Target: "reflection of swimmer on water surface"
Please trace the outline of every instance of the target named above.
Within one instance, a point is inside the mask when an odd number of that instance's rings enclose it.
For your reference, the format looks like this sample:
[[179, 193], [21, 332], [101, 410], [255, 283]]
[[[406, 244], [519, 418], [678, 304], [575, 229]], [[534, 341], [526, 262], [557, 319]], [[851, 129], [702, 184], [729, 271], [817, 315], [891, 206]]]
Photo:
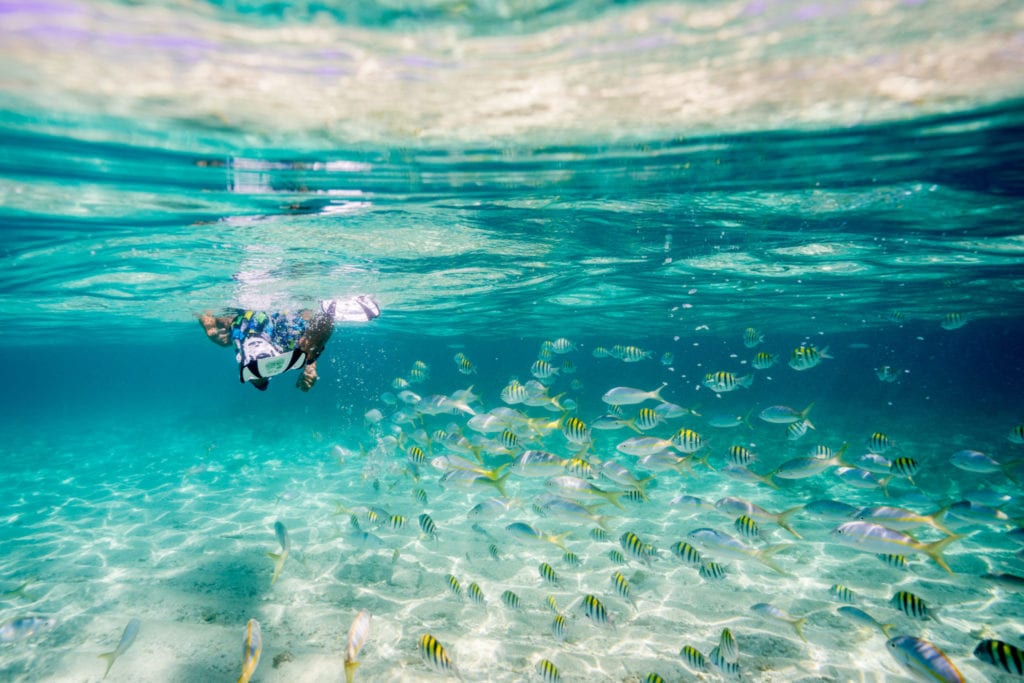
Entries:
[[303, 309], [295, 313], [240, 310], [218, 316], [208, 311], [198, 317], [209, 339], [219, 346], [235, 346], [241, 382], [248, 382], [261, 391], [267, 388], [271, 377], [292, 370], [303, 370], [295, 385], [303, 391], [307, 391], [317, 382], [316, 362], [322, 353], [332, 333], [334, 322], [372, 320], [381, 314], [378, 305], [369, 296], [359, 296], [347, 299], [321, 301], [319, 310]]

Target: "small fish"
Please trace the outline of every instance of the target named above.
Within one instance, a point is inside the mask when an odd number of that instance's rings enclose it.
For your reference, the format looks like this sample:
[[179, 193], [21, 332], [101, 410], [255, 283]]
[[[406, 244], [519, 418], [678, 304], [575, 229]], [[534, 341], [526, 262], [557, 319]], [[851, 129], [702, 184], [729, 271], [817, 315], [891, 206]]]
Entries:
[[621, 572], [615, 571], [611, 577], [611, 581], [613, 588], [619, 596], [635, 605], [630, 595], [630, 586], [629, 582]]
[[897, 591], [890, 600], [891, 605], [908, 616], [918, 619], [930, 619], [934, 618], [927, 605], [923, 599], [916, 595], [907, 591]]
[[585, 422], [574, 416], [569, 416], [564, 422], [562, 428], [562, 434], [569, 442], [583, 446], [588, 445], [591, 441], [591, 436], [590, 431]]
[[770, 368], [778, 361], [778, 355], [762, 351], [756, 353], [751, 363], [751, 366], [759, 370], [765, 370]]
[[501, 559], [500, 553], [498, 547], [494, 544], [490, 544], [488, 548], [488, 552], [490, 557], [496, 561], [500, 561]]
[[657, 389], [649, 391], [623, 386], [615, 387], [607, 391], [602, 397], [602, 401], [612, 406], [632, 405], [639, 404], [649, 400], [663, 401], [660, 393], [668, 384], [663, 382]]
[[620, 544], [623, 550], [629, 555], [634, 558], [649, 564], [651, 559], [656, 553], [653, 547], [649, 544], [644, 543], [635, 533], [627, 530], [620, 538]]
[[355, 669], [360, 665], [356, 659], [369, 634], [371, 622], [371, 613], [364, 609], [358, 612], [349, 629], [346, 644], [346, 655], [344, 664], [346, 677], [346, 683], [353, 683]]
[[538, 662], [537, 669], [538, 673], [544, 683], [557, 683], [561, 680], [558, 668], [550, 661], [546, 659], [542, 659]]
[[641, 361], [652, 356], [652, 352], [638, 348], [640, 347], [629, 345], [627, 346], [619, 346], [613, 347], [612, 355], [626, 363], [632, 363]]
[[721, 652], [719, 646], [715, 646], [710, 652], [708, 656], [708, 660], [725, 675], [733, 677], [739, 677], [740, 673], [740, 668], [738, 663], [728, 661]]
[[843, 457], [849, 445], [845, 444], [832, 457], [824, 458], [811, 456], [794, 458], [784, 462], [769, 475], [778, 479], [802, 479], [817, 475], [827, 469], [834, 467], [849, 467]]
[[419, 515], [418, 520], [420, 528], [430, 539], [435, 540], [438, 538], [437, 529], [435, 523], [428, 513], [423, 513]]
[[462, 594], [461, 584], [455, 576], [451, 574], [446, 574], [445, 579], [448, 588], [451, 593], [460, 598]]
[[677, 450], [683, 453], [689, 454], [694, 453], [702, 449], [705, 444], [703, 437], [699, 433], [687, 428], [681, 428], [671, 437], [670, 441]]
[[892, 383], [899, 379], [899, 371], [892, 367], [887, 365], [884, 365], [875, 369], [875, 374], [880, 381], [887, 383]]
[[850, 605], [845, 605], [836, 609], [837, 613], [853, 621], [859, 625], [872, 628], [878, 628], [883, 634], [887, 638], [891, 637], [891, 632], [895, 625], [886, 623], [882, 624], [861, 609]]
[[533, 363], [530, 369], [531, 375], [538, 379], [546, 379], [555, 375], [559, 372], [559, 368], [552, 366], [547, 360], [539, 359]]
[[548, 607], [553, 613], [558, 614], [560, 613], [555, 597], [552, 595], [548, 595], [545, 600], [545, 602]]
[[802, 345], [794, 349], [788, 362], [789, 366], [795, 370], [801, 371], [813, 368], [820, 364], [823, 359], [830, 359], [833, 357], [828, 354], [828, 347], [818, 350], [814, 345]]
[[567, 621], [564, 615], [560, 614], [556, 614], [552, 621], [551, 629], [552, 631], [552, 635], [560, 642], [565, 640], [567, 628]]
[[278, 520], [274, 524], [275, 535], [281, 547], [280, 553], [268, 553], [268, 557], [275, 560], [275, 564], [271, 582], [271, 586], [275, 584], [279, 577], [290, 550], [290, 544], [286, 528], [283, 523]]
[[846, 586], [841, 584], [833, 584], [829, 589], [830, 594], [837, 600], [841, 602], [851, 604], [855, 602], [855, 597], [853, 591]]
[[751, 606], [751, 610], [767, 617], [790, 624], [794, 629], [798, 636], [805, 642], [807, 642], [803, 632], [803, 625], [807, 622], [807, 617], [799, 618], [794, 618], [781, 609], [768, 603], [758, 603]]
[[675, 447], [674, 441], [664, 439], [656, 437], [633, 437], [623, 441], [616, 445], [616, 450], [627, 455], [638, 457], [643, 457], [660, 453]]
[[581, 559], [574, 553], [570, 551], [566, 551], [563, 555], [563, 560], [568, 566], [573, 567], [578, 567], [581, 563]]
[[588, 462], [580, 458], [571, 458], [566, 466], [566, 471], [571, 475], [583, 478], [590, 479], [595, 478], [597, 475], [592, 465]]
[[105, 679], [117, 658], [124, 654], [133, 643], [142, 624], [138, 618], [133, 618], [128, 623], [124, 629], [120, 640], [114, 651], [101, 654], [97, 657], [107, 660], [107, 666], [103, 678]]
[[757, 524], [753, 519], [746, 515], [740, 515], [734, 522], [734, 527], [741, 536], [748, 538], [760, 538], [761, 532]]
[[674, 361], [674, 355], [670, 352], [665, 352], [661, 358], [661, 364], [665, 366], [671, 366]]
[[477, 583], [473, 582], [469, 584], [469, 585], [466, 591], [467, 595], [474, 603], [481, 604], [485, 604], [486, 600], [481, 588]]
[[724, 578], [726, 574], [725, 568], [719, 563], [709, 560], [704, 560], [700, 565], [698, 572], [700, 577], [706, 580], [720, 580]]
[[452, 661], [443, 645], [430, 634], [425, 634], [419, 637], [417, 646], [420, 654], [424, 661], [436, 671], [443, 674], [457, 673]]
[[1011, 442], [1017, 444], [1024, 444], [1024, 424], [1016, 424], [1010, 431], [1007, 436], [1007, 439]]
[[739, 654], [739, 649], [738, 644], [730, 629], [724, 628], [721, 633], [718, 648], [722, 657], [726, 662], [733, 663], [737, 661]]
[[552, 566], [544, 561], [538, 566], [539, 575], [546, 583], [557, 584], [559, 581], [557, 574]]
[[909, 571], [909, 567], [907, 559], [904, 555], [888, 553], [886, 554], [877, 554], [878, 558], [885, 564], [890, 567], [902, 571]]
[[709, 670], [709, 663], [706, 657], [699, 651], [690, 645], [686, 645], [681, 649], [679, 654], [689, 668], [699, 672], [705, 672]]
[[501, 595], [501, 601], [506, 607], [513, 610], [517, 610], [521, 609], [522, 605], [521, 599], [517, 594], [510, 590], [504, 590]]
[[948, 528], [937, 519], [943, 514], [945, 510], [940, 510], [934, 513], [925, 515], [917, 514], [910, 510], [893, 506], [874, 506], [862, 508], [854, 515], [856, 519], [877, 523], [892, 529], [903, 530], [915, 528], [919, 526], [926, 525], [946, 534], [951, 534]]
[[582, 606], [584, 614], [595, 623], [601, 625], [612, 625], [613, 621], [602, 602], [596, 596], [588, 594], [583, 597]]
[[684, 541], [679, 541], [671, 546], [671, 550], [675, 556], [685, 563], [699, 568], [703, 561], [700, 552], [690, 544]]
[[920, 678], [937, 683], [964, 683], [965, 680], [960, 672], [944, 653], [928, 641], [907, 635], [900, 635], [887, 641], [887, 648], [895, 660]]
[[728, 457], [730, 464], [745, 467], [756, 460], [756, 456], [752, 451], [741, 445], [734, 445], [729, 448]]
[[749, 375], [738, 377], [733, 373], [724, 371], [706, 373], [702, 384], [706, 387], [717, 393], [725, 393], [733, 391], [740, 387], [749, 388], [753, 381], [753, 375]]
[[603, 498], [620, 509], [624, 509], [619, 499], [623, 495], [619, 492], [603, 490], [586, 480], [570, 476], [552, 477], [547, 481], [547, 485], [556, 488], [578, 494], [584, 494], [596, 496]]
[[525, 387], [516, 380], [512, 380], [506, 387], [502, 389], [500, 396], [501, 400], [507, 404], [512, 405], [523, 403], [527, 400], [528, 396]]
[[748, 348], [754, 348], [764, 341], [764, 335], [759, 330], [753, 327], [749, 327], [744, 329], [743, 338], [743, 343]]
[[806, 434], [807, 430], [812, 426], [806, 419], [787, 425], [787, 439], [791, 441], [797, 440]]
[[942, 556], [942, 550], [950, 543], [963, 537], [954, 535], [929, 543], [919, 542], [904, 533], [873, 523], [861, 521], [850, 521], [837, 527], [831, 532], [844, 544], [866, 551], [885, 554], [900, 554], [907, 551], [925, 554], [951, 574], [953, 573]]
[[257, 668], [260, 658], [262, 650], [262, 639], [260, 625], [255, 619], [249, 619], [246, 626], [246, 632], [243, 644], [243, 658], [241, 674], [236, 683], [248, 683]]
[[861, 508], [838, 501], [824, 499], [821, 499], [810, 502], [804, 506], [804, 511], [823, 519], [837, 520], [849, 519], [856, 515]]
[[611, 561], [616, 564], [626, 564], [626, 559], [622, 552], [615, 549], [609, 550], [608, 556]]
[[652, 429], [658, 425], [661, 421], [661, 417], [653, 408], [642, 407], [632, 422], [639, 430], [646, 431]]
[[603, 528], [592, 528], [589, 533], [590, 537], [594, 540], [600, 542], [609, 540], [610, 536], [607, 530]]
[[979, 642], [972, 654], [980, 660], [996, 667], [1012, 675], [1024, 676], [1024, 651], [1014, 645], [998, 640], [989, 639]]
[[745, 415], [738, 415], [730, 413], [710, 415], [706, 420], [710, 426], [720, 429], [729, 429], [737, 427], [745, 423], [750, 429], [749, 414]]
[[[801, 421], [807, 422], [807, 415], [813, 407], [815, 403], [811, 403], [801, 411], [796, 410], [787, 406], [777, 405], [766, 408], [759, 413], [759, 418], [767, 422], [774, 424], [789, 424]], [[808, 426], [814, 427], [808, 423]]]
[[949, 331], [961, 328], [968, 323], [967, 316], [957, 312], [946, 313], [939, 325], [944, 329]]
[[880, 432], [873, 432], [868, 440], [868, 446], [872, 452], [883, 454], [895, 447], [895, 443], [884, 433]]
[[506, 526], [506, 531], [510, 533], [521, 540], [540, 542], [548, 542], [553, 544], [566, 551], [563, 541], [572, 531], [557, 535], [550, 535], [540, 531], [528, 524], [521, 522], [516, 522]]

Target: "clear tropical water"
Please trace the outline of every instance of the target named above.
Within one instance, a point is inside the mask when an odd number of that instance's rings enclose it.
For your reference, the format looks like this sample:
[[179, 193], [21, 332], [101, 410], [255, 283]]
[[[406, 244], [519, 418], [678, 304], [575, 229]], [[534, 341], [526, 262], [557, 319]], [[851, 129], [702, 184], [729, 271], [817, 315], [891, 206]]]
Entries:
[[[912, 681], [886, 647], [885, 634], [845, 619], [828, 587], [844, 583], [871, 617], [940, 648], [968, 681], [1015, 679], [971, 654], [985, 637], [1024, 647], [1021, 588], [982, 574], [1020, 575], [1020, 445], [1024, 284], [1024, 13], [1011, 2], [419, 2], [411, 3], [0, 2], [0, 309], [8, 362], [0, 432], [0, 625], [31, 616], [55, 620], [37, 633], [2, 632], [0, 678], [17, 681], [98, 681], [126, 623], [140, 619], [139, 636], [109, 670], [109, 681], [235, 681], [246, 620], [262, 624], [263, 655], [252, 681], [343, 681], [346, 632], [360, 608], [374, 614], [356, 681], [441, 680], [416, 650], [424, 632], [443, 642], [463, 680], [539, 681], [538, 661], [551, 660], [564, 681], [734, 678], [716, 669], [700, 674], [678, 654], [688, 644], [709, 655], [725, 626], [736, 636], [743, 680]], [[197, 314], [236, 308], [291, 309], [361, 292], [373, 294], [385, 312], [374, 323], [338, 325], [308, 395], [279, 377], [265, 393], [240, 384], [232, 353], [205, 340]], [[777, 513], [824, 499], [862, 507], [894, 504], [925, 515], [966, 500], [998, 509], [940, 514], [910, 532], [923, 543], [962, 534], [941, 552], [953, 573], [905, 545], [909, 569], [894, 568], [832, 533], [845, 519], [802, 508], [787, 519], [800, 538], [765, 517], [747, 551], [783, 544], [766, 562], [704, 546], [702, 553], [726, 567], [723, 580], [704, 578], [669, 549], [702, 527], [740, 537], [728, 506], [709, 507], [732, 495]], [[620, 385], [651, 391], [663, 383], [662, 399], [689, 409], [644, 433], [665, 439], [688, 427], [707, 445], [671, 470], [622, 452], [634, 429], [601, 430], [605, 392]], [[589, 461], [598, 488], [623, 493], [621, 509], [597, 496], [582, 497], [608, 528], [608, 540], [595, 539], [596, 518], [557, 514], [548, 495], [575, 496], [547, 477], [513, 465], [502, 488], [472, 480], [463, 457], [488, 470], [506, 465], [528, 448]], [[786, 479], [784, 463], [821, 444], [862, 465], [876, 431], [896, 442], [883, 458], [912, 457], [916, 473], [875, 472], [885, 486], [858, 487], [833, 466], [805, 479]], [[531, 381], [546, 341], [563, 338], [575, 349], [549, 356], [548, 407], [502, 401], [510, 380]], [[812, 429], [797, 439], [757, 416], [766, 407], [811, 405]], [[647, 500], [630, 500], [628, 483], [599, 474], [605, 462], [617, 462], [646, 483]], [[922, 597], [939, 618], [918, 620], [891, 606], [897, 590]], [[743, 480], [727, 470], [731, 445], [756, 453], [748, 469], [774, 483]], [[809, 342], [832, 357], [803, 372], [786, 366], [794, 349]], [[429, 396], [457, 397], [470, 386], [475, 397], [464, 410], [428, 415]], [[506, 528], [519, 522], [563, 539], [576, 564], [554, 542], [526, 540]], [[951, 462], [964, 449], [983, 452], [999, 463], [984, 473]], [[273, 583], [276, 521], [285, 524], [292, 550]], [[632, 558], [618, 540], [629, 531], [656, 548], [657, 557]], [[767, 602], [805, 621], [802, 639], [791, 625], [750, 609]], [[717, 394], [703, 380], [722, 370], [752, 384]], [[603, 602], [615, 625], [595, 624], [580, 607], [588, 593]], [[565, 434], [570, 416], [592, 428], [585, 452]], [[477, 417], [502, 406], [520, 411], [489, 432]], [[564, 641], [553, 634], [549, 595], [568, 619]], [[632, 363], [604, 354], [618, 344], [649, 353]], [[370, 510], [407, 518], [402, 528], [375, 523]], [[630, 601], [613, 588], [615, 570], [630, 582]], [[751, 365], [760, 351], [779, 356], [767, 370]], [[420, 531], [419, 514], [435, 521], [437, 540]], [[627, 421], [659, 401], [621, 407]], [[756, 348], [743, 343], [749, 326], [765, 335]], [[540, 578], [541, 561], [556, 569], [557, 584]], [[520, 596], [518, 611], [503, 604], [503, 590]], [[466, 596], [472, 582], [483, 591], [483, 605]]]

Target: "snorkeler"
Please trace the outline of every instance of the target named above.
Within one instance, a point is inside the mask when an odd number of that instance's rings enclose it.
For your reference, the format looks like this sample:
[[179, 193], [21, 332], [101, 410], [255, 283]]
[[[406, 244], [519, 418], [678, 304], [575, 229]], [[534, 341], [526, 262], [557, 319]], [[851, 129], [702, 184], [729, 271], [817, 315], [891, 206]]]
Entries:
[[295, 385], [302, 391], [308, 391], [317, 381], [316, 361], [322, 353], [332, 333], [334, 322], [350, 321], [363, 322], [373, 320], [380, 315], [379, 306], [369, 296], [362, 295], [351, 298], [321, 301], [319, 310], [303, 309], [296, 313], [278, 312], [271, 313], [249, 310], [238, 310], [227, 315], [215, 316], [208, 311], [198, 317], [209, 339], [220, 346], [235, 346], [241, 383], [249, 382], [260, 391], [266, 390], [272, 377], [290, 370], [303, 370]]

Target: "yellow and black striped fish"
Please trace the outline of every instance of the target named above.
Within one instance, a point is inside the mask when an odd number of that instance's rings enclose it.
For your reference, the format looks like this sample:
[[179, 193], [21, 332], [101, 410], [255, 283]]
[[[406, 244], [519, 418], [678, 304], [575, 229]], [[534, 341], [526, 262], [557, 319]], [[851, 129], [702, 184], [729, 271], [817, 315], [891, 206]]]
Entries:
[[1024, 651], [1011, 644], [999, 640], [987, 639], [980, 642], [973, 652], [974, 656], [980, 660], [997, 667], [1012, 675], [1024, 676]]
[[697, 649], [690, 645], [685, 645], [680, 651], [680, 657], [686, 662], [687, 666], [696, 671], [701, 672], [709, 671], [709, 663], [706, 657]]
[[426, 457], [424, 451], [418, 445], [413, 445], [408, 448], [406, 452], [410, 460], [416, 464], [424, 464]]
[[704, 446], [704, 439], [699, 433], [687, 428], [681, 428], [670, 439], [675, 448], [681, 452], [689, 454], [701, 450]]
[[758, 538], [760, 535], [760, 530], [755, 520], [747, 515], [740, 515], [734, 522], [734, 527], [737, 531], [741, 535], [747, 538]]
[[576, 567], [581, 564], [581, 560], [578, 555], [570, 551], [565, 551], [563, 555], [563, 560], [568, 566], [572, 567]]
[[907, 591], [899, 591], [893, 595], [890, 602], [893, 606], [912, 618], [922, 619], [930, 619], [932, 616], [924, 600], [918, 596]]
[[543, 561], [539, 566], [539, 575], [545, 582], [556, 584], [558, 583], [558, 577], [553, 567], [549, 564]]
[[521, 609], [522, 604], [521, 600], [517, 594], [510, 590], [504, 590], [501, 595], [501, 599], [504, 605], [510, 609], [517, 610]]
[[718, 648], [720, 654], [723, 660], [730, 663], [736, 662], [739, 655], [739, 649], [737, 641], [729, 628], [724, 628], [721, 633]]
[[630, 586], [629, 582], [621, 572], [615, 571], [611, 577], [611, 581], [614, 589], [619, 596], [627, 600], [631, 601], [630, 592]]
[[699, 571], [699, 575], [706, 580], [720, 580], [724, 578], [726, 574], [724, 567], [717, 562], [706, 560], [700, 566]]
[[606, 530], [598, 527], [590, 529], [590, 537], [596, 541], [605, 541], [609, 539], [609, 535]]
[[634, 558], [645, 562], [649, 562], [651, 557], [655, 554], [653, 547], [649, 544], [644, 543], [635, 533], [627, 530], [620, 538], [620, 545], [627, 554]]
[[613, 623], [610, 616], [602, 602], [595, 596], [591, 594], [584, 595], [582, 606], [584, 614], [591, 620], [600, 625], [607, 625]]
[[895, 444], [893, 443], [885, 433], [879, 432], [873, 432], [868, 440], [868, 445], [871, 450], [876, 453], [882, 454], [893, 448]]
[[611, 549], [608, 554], [609, 558], [613, 563], [618, 564], [626, 564], [626, 559], [622, 552], [615, 549]]
[[647, 407], [643, 407], [639, 409], [637, 416], [632, 422], [638, 429], [646, 431], [655, 427], [661, 422], [661, 417], [654, 409]]
[[432, 539], [437, 539], [437, 531], [435, 523], [427, 513], [421, 513], [418, 518], [420, 528], [426, 535]]
[[702, 557], [700, 552], [690, 544], [684, 541], [679, 541], [671, 547], [672, 552], [682, 561], [693, 566], [700, 566], [702, 563]]
[[591, 440], [590, 431], [586, 424], [580, 418], [573, 416], [569, 416], [564, 422], [562, 428], [563, 436], [572, 443], [579, 445], [585, 445], [589, 444]]
[[423, 634], [418, 641], [418, 651], [425, 661], [434, 669], [440, 673], [453, 673], [455, 669], [451, 660], [444, 646], [430, 634]]
[[653, 672], [648, 674], [644, 680], [644, 683], [665, 683], [664, 679], [658, 674]]
[[594, 469], [590, 463], [580, 458], [571, 458], [566, 467], [569, 474], [579, 477], [591, 479], [597, 477]]
[[546, 659], [542, 659], [538, 662], [537, 669], [538, 673], [544, 683], [557, 683], [561, 680], [558, 668], [550, 661]]
[[741, 445], [734, 445], [729, 448], [728, 455], [730, 464], [738, 466], [746, 466], [755, 460], [755, 455], [748, 449]]
[[385, 526], [391, 529], [396, 530], [403, 529], [407, 521], [405, 517], [401, 515], [393, 514], [385, 521]]
[[516, 450], [519, 446], [519, 438], [514, 432], [509, 429], [504, 429], [500, 435], [500, 441], [505, 448], [509, 450]]
[[890, 464], [890, 470], [895, 474], [910, 479], [916, 474], [919, 469], [919, 465], [913, 458], [906, 456], [900, 456], [893, 459]]
[[840, 602], [851, 604], [855, 603], [855, 596], [852, 590], [846, 586], [841, 584], [833, 584], [829, 590], [833, 597]]
[[461, 597], [462, 593], [461, 585], [455, 576], [451, 574], [447, 574], [445, 578], [448, 589], [456, 596]]
[[477, 583], [473, 582], [467, 587], [467, 594], [472, 601], [478, 604], [484, 604], [486, 601], [481, 588]]
[[552, 634], [557, 640], [562, 641], [566, 638], [567, 621], [564, 615], [560, 614], [556, 614], [552, 622]]
[[909, 567], [907, 559], [905, 556], [896, 554], [879, 554], [878, 557], [883, 563], [892, 568], [904, 571], [909, 571]]

